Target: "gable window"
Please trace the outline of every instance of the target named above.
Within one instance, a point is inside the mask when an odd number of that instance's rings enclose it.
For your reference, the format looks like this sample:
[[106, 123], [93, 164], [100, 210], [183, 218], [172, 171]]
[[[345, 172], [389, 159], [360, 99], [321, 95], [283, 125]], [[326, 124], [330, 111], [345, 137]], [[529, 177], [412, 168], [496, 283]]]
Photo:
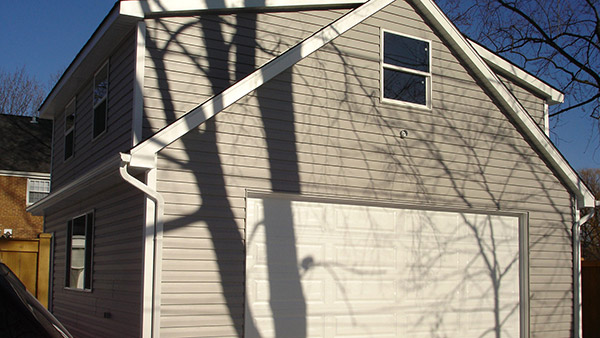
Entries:
[[91, 290], [92, 274], [92, 260], [94, 212], [89, 213], [76, 217], [68, 221], [67, 228], [66, 259], [66, 267], [65, 286], [68, 288], [87, 290]]
[[27, 206], [35, 203], [48, 195], [50, 191], [50, 181], [41, 179], [28, 179], [27, 190]]
[[105, 131], [107, 126], [107, 111], [108, 107], [107, 102], [109, 83], [108, 63], [107, 61], [94, 76], [93, 99], [93, 138], [97, 137]]
[[64, 141], [64, 161], [72, 157], [74, 152], [74, 142], [75, 110], [75, 100], [72, 100], [65, 108], [65, 118]]
[[431, 42], [406, 36], [384, 30], [382, 33], [381, 73], [382, 101], [389, 102], [399, 103], [412, 106], [431, 108]]

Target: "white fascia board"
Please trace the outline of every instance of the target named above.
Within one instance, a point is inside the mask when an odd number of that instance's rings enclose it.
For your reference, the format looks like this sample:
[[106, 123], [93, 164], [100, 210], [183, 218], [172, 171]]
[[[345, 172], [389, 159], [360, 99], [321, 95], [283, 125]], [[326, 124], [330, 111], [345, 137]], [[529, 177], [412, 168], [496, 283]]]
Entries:
[[363, 4], [367, 0], [225, 0], [221, 1], [201, 0], [144, 0], [140, 1], [121, 1], [121, 14], [150, 16], [157, 15], [172, 14], [213, 10], [222, 10], [245, 9], [249, 8], [256, 9], [281, 8], [319, 8]]
[[0, 176], [20, 177], [36, 179], [50, 179], [50, 173], [34, 172], [18, 171], [0, 170]]
[[122, 160], [120, 154], [116, 154], [119, 156], [114, 156], [106, 160], [87, 173], [57, 190], [52, 192], [47, 196], [32, 205], [28, 206], [26, 210], [34, 215], [39, 216], [44, 214], [44, 210], [52, 206], [84, 189], [88, 189], [89, 185], [100, 180], [107, 175], [113, 174], [117, 172]]
[[503, 84], [467, 40], [450, 21], [436, 4], [431, 0], [413, 0], [412, 2], [419, 8], [429, 21], [444, 37], [449, 43], [455, 47], [454, 49], [468, 65], [471, 70], [478, 76], [502, 106], [507, 111], [536, 147], [544, 156], [575, 195], [577, 199], [578, 208], [595, 207], [595, 198], [574, 170], [568, 163], [514, 96]]
[[479, 55], [493, 68], [506, 75], [514, 81], [535, 93], [545, 98], [550, 105], [561, 103], [564, 101], [564, 94], [544, 82], [536, 77], [528, 73], [522, 69], [490, 51], [476, 42], [471, 40], [468, 40]]
[[295, 64], [334, 39], [369, 17], [394, 1], [395, 0], [371, 0], [331, 23], [269, 62], [222, 92], [216, 95], [190, 111], [131, 150], [131, 166], [147, 168], [154, 164], [155, 155], [162, 149], [223, 110]]

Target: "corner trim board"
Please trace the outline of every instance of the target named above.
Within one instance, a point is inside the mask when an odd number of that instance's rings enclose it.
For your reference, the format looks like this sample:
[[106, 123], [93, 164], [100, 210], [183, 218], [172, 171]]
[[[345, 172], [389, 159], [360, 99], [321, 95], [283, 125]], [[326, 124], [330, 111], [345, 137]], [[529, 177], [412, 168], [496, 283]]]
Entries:
[[136, 36], [135, 41], [136, 45], [135, 56], [135, 70], [134, 78], [132, 118], [132, 147], [134, 147], [142, 141], [142, 131], [144, 107], [144, 102], [143, 91], [145, 71], [145, 57], [146, 43], [145, 39], [146, 29], [146, 25], [144, 21], [138, 21], [136, 29]]

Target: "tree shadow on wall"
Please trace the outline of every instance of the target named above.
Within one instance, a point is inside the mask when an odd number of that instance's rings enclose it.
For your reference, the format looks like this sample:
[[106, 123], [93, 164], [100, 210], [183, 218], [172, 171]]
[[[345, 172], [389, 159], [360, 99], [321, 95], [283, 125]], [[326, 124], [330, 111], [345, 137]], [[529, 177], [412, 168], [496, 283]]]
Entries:
[[[548, 179], [523, 145], [506, 136], [506, 128], [490, 125], [483, 114], [468, 115], [457, 100], [461, 89], [453, 88], [456, 97], [437, 101], [432, 112], [384, 107], [379, 103], [377, 85], [364, 77], [364, 69], [352, 62], [353, 50], [334, 42], [316, 52], [313, 67], [324, 75], [304, 74], [295, 67], [270, 82], [277, 86], [278, 97], [274, 98], [272, 88], [261, 87], [241, 104], [208, 121], [159, 154], [159, 169], [171, 169], [168, 173], [178, 177], [159, 177], [159, 191], [180, 193], [182, 187], [186, 198], [167, 197], [165, 224], [165, 248], [164, 272], [174, 269], [175, 252], [198, 257], [184, 264], [184, 271], [218, 272], [218, 287], [211, 291], [209, 282], [185, 277], [171, 282], [173, 288], [165, 291], [163, 309], [170, 314], [177, 307], [183, 315], [197, 318], [207, 315], [218, 315], [224, 331], [217, 334], [244, 336], [260, 337], [251, 313], [244, 314], [245, 284], [245, 244], [244, 227], [246, 189], [293, 193], [311, 193], [431, 207], [450, 205], [456, 208], [477, 208], [489, 210], [521, 209], [520, 205], [542, 199], [550, 211], [563, 212], [565, 207], [556, 202]], [[196, 84], [178, 84], [171, 70], [169, 48], [178, 48], [184, 63], [192, 64], [196, 72], [209, 80], [209, 89], [198, 87], [200, 101], [219, 93], [254, 70], [259, 65], [257, 49], [273, 56], [284, 42], [273, 40], [274, 50], [266, 50], [257, 40], [256, 13], [245, 13], [226, 18], [216, 15], [204, 15], [181, 24], [157, 19], [152, 32], [168, 31], [168, 38], [147, 39], [148, 51], [155, 69], [165, 122], [171, 122], [196, 104], [180, 103], [178, 86], [192, 86]], [[283, 259], [291, 280], [281, 281], [268, 269], [270, 305], [273, 316], [273, 335], [280, 337], [290, 336], [290, 327], [298, 337], [307, 337], [307, 307], [301, 284], [301, 271], [315, 267], [308, 257], [298, 257], [293, 223], [279, 223], [268, 218], [263, 221], [267, 245], [267, 265]], [[514, 314], [515, 308], [502, 309], [498, 302], [502, 281], [507, 271], [514, 271], [518, 257], [511, 257], [506, 265], [500, 264], [494, 252], [495, 244], [483, 238], [480, 225], [467, 222], [480, 251], [472, 254], [483, 262], [489, 275], [485, 284], [496, 302], [488, 309], [494, 316], [493, 335], [499, 337], [506, 320]], [[529, 247], [543, 246], [557, 237], [556, 228], [568, 235], [568, 221], [562, 218], [533, 236]], [[421, 280], [431, 272], [435, 262], [446, 254], [443, 244], [437, 252], [428, 252], [430, 259], [414, 263], [415, 281]], [[308, 85], [302, 103], [304, 111], [299, 111], [294, 103], [299, 101], [292, 92], [292, 79], [310, 84], [320, 80], [321, 92]], [[287, 228], [286, 246], [270, 247], [278, 227]], [[298, 305], [291, 314], [279, 311], [278, 301], [295, 298]], [[318, 119], [300, 141], [296, 127], [310, 118]], [[174, 239], [189, 240], [210, 249], [178, 248]], [[313, 160], [313, 172], [300, 171], [300, 156]], [[276, 211], [293, 220], [292, 205], [278, 206]], [[185, 39], [203, 39], [201, 51], [193, 50]], [[545, 196], [518, 190], [526, 185], [545, 192]], [[427, 322], [430, 333], [437, 334], [440, 321]], [[257, 133], [264, 141], [252, 143], [246, 133]], [[234, 125], [236, 116], [258, 122]], [[400, 129], [410, 130], [408, 140], [397, 136]], [[327, 175], [336, 183], [319, 182], [317, 177]], [[213, 251], [216, 268], [205, 262], [210, 255]], [[503, 151], [517, 158], [502, 159], [497, 156]], [[219, 307], [221, 300], [211, 295], [223, 293], [224, 307]], [[171, 188], [181, 178], [187, 179], [186, 184]], [[449, 290], [445, 296], [452, 302], [455, 290]], [[533, 178], [519, 176], [528, 171], [535, 173]], [[196, 291], [183, 293], [191, 284]], [[310, 182], [304, 182], [307, 175], [313, 175]], [[171, 297], [179, 292], [186, 297]], [[253, 116], [257, 107], [261, 116]], [[467, 271], [461, 278], [471, 278]], [[377, 60], [369, 60], [378, 68]], [[306, 147], [299, 151], [299, 142]], [[232, 324], [234, 332], [226, 331]], [[265, 210], [269, 216], [275, 210]], [[185, 155], [174, 156], [179, 151]]]
[[[244, 302], [245, 266], [244, 221], [243, 206], [239, 205], [245, 194], [225, 179], [233, 168], [230, 161], [223, 165], [221, 157], [236, 161], [231, 155], [220, 152], [217, 132], [219, 125], [216, 116], [190, 132], [176, 145], [190, 157], [188, 161], [170, 157], [168, 152], [159, 153], [159, 163], [175, 163], [178, 171], [193, 175], [188, 182], [197, 187], [196, 202], [188, 203], [193, 208], [186, 212], [175, 211], [178, 206], [166, 202], [165, 235], [179, 227], [194, 225], [206, 226], [209, 232], [205, 237], [211, 241], [226, 311], [211, 310], [210, 302], [205, 302], [205, 291], [201, 290], [177, 304], [163, 302], [170, 296], [163, 292], [162, 308], [168, 312], [171, 306], [185, 307], [185, 315], [192, 316], [226, 314], [231, 318], [223, 322], [233, 324], [237, 337], [244, 337]], [[180, 48], [199, 73], [210, 81], [209, 97], [221, 92], [256, 69], [255, 51], [259, 47], [256, 41], [256, 13], [235, 14], [235, 24], [225, 21], [217, 15], [204, 15], [187, 22], [172, 32], [169, 20], [156, 20], [156, 30], [170, 31], [168, 40], [159, 45], [153, 38], [147, 39], [148, 48], [159, 82], [160, 100], [164, 106], [165, 120], [172, 121], [177, 118], [174, 100], [171, 94], [177, 88], [171, 88], [166, 53], [173, 46]], [[296, 307], [293, 314], [283, 312], [277, 308], [277, 301], [291, 296], [303, 305], [304, 299], [298, 274], [292, 224], [273, 224], [267, 219], [265, 223], [268, 244], [270, 240], [269, 235], [275, 227], [289, 227], [292, 237], [284, 255], [280, 255], [277, 260], [286, 259], [290, 274], [296, 272], [296, 279], [279, 286], [277, 278], [270, 277], [269, 287], [275, 336], [288, 336], [292, 326], [295, 336], [306, 337], [306, 310], [301, 306]], [[278, 144], [278, 151], [290, 154], [286, 160], [292, 165], [283, 178], [281, 171], [271, 170], [271, 191], [299, 193], [300, 187], [295, 159], [294, 120], [285, 123], [284, 128], [290, 130], [291, 138], [284, 145]], [[293, 114], [291, 95], [291, 83], [286, 80], [287, 84], [280, 88], [288, 103], [276, 112], [260, 106], [262, 95], [269, 95], [258, 90], [257, 95], [267, 140], [266, 151], [271, 155], [273, 146], [269, 141], [270, 119], [272, 114]], [[189, 47], [184, 40], [186, 34], [202, 36], [205, 55], [198, 56], [196, 51], [185, 51]], [[169, 240], [165, 238], [163, 271], [170, 271]], [[246, 337], [261, 337], [251, 319], [246, 325]], [[273, 261], [271, 246], [267, 245], [267, 262]], [[203, 280], [184, 281], [197, 284], [202, 287]], [[193, 270], [203, 270], [203, 266], [187, 266]], [[236, 154], [235, 138], [230, 145]], [[158, 190], [166, 188], [159, 181]], [[252, 313], [246, 313], [246, 317], [252, 319]], [[185, 283], [175, 283], [185, 288]], [[222, 28], [229, 28], [226, 33]]]

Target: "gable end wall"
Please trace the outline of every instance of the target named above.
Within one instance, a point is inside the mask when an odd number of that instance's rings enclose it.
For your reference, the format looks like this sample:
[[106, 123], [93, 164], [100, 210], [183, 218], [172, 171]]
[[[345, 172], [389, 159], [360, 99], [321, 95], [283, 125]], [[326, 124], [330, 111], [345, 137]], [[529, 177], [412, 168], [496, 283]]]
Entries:
[[[159, 153], [158, 188], [166, 200], [162, 271], [161, 334], [182, 335], [200, 331], [213, 336], [234, 337], [243, 331], [245, 198], [247, 191], [272, 191], [395, 204], [526, 213], [529, 218], [531, 336], [570, 337], [572, 325], [572, 252], [570, 234], [573, 207], [570, 194], [506, 116], [463, 67], [450, 50], [407, 4], [398, 1], [326, 46]], [[228, 85], [244, 65], [259, 65], [346, 11], [334, 10], [293, 13], [257, 13], [255, 34], [251, 16], [244, 16], [243, 25], [236, 27], [236, 15], [204, 16], [197, 18], [166, 18], [147, 22], [149, 46], [146, 57], [144, 137], [148, 136]], [[432, 41], [433, 110], [412, 109], [379, 102], [379, 37], [380, 27]], [[539, 99], [517, 95], [528, 110], [538, 112]], [[398, 137], [401, 130], [409, 131], [407, 139]], [[211, 32], [211, 39], [204, 41], [199, 36]], [[245, 39], [234, 40], [238, 28]], [[231, 41], [241, 41], [237, 48], [229, 47]], [[254, 45], [247, 41], [256, 36]]]

